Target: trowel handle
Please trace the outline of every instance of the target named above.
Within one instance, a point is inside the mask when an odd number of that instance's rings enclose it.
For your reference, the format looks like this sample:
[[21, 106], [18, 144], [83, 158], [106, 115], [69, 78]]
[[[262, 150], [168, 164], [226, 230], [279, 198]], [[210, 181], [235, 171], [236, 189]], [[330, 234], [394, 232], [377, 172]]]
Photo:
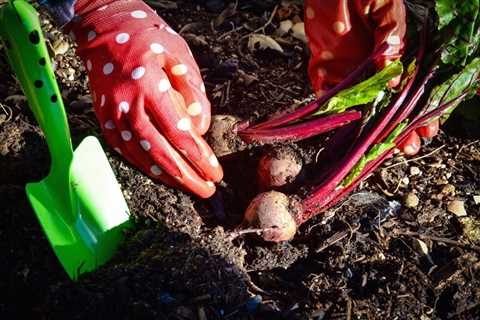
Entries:
[[40, 24], [38, 12], [27, 2], [23, 0], [12, 0], [0, 8], [0, 36], [3, 40], [8, 59], [21, 85], [36, 119], [39, 123], [45, 135], [51, 155], [52, 171], [57, 171], [67, 177], [69, 168], [73, 155], [72, 146], [67, 119], [61, 96], [50, 61], [49, 55], [46, 47]]

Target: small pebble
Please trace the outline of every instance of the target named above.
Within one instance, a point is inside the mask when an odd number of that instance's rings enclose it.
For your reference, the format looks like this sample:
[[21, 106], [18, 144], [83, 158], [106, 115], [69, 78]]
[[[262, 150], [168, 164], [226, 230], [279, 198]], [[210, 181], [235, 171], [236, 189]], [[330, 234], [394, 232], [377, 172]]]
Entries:
[[480, 243], [480, 221], [476, 219], [470, 217], [466, 217], [461, 220], [461, 222], [464, 228], [464, 233], [468, 238], [468, 239], [474, 243]]
[[451, 184], [448, 184], [443, 187], [441, 192], [446, 195], [454, 195], [455, 193], [455, 186]]
[[75, 78], [75, 69], [71, 68], [69, 68], [67, 69], [68, 79], [69, 81], [73, 81]]
[[419, 199], [417, 195], [411, 192], [405, 197], [405, 206], [409, 208], [413, 208], [417, 207], [419, 203]]
[[410, 181], [411, 180], [407, 177], [403, 177], [401, 181], [402, 185], [407, 186], [409, 185]]
[[460, 200], [453, 200], [455, 201], [451, 201], [448, 206], [447, 209], [449, 212], [454, 214], [458, 217], [463, 217], [467, 216], [467, 213], [465, 209], [464, 202]]
[[480, 195], [475, 195], [474, 197], [473, 195], [473, 199], [475, 203], [476, 204], [480, 204]]
[[66, 41], [62, 39], [59, 39], [55, 41], [53, 45], [53, 48], [55, 55], [63, 55], [68, 51], [70, 47], [67, 41]]
[[421, 174], [421, 170], [417, 167], [416, 166], [412, 166], [411, 168], [410, 166], [410, 175], [413, 176], [419, 175]]
[[414, 244], [418, 251], [424, 255], [428, 255], [429, 253], [429, 249], [426, 243], [423, 241], [419, 239], [415, 239], [414, 242]]

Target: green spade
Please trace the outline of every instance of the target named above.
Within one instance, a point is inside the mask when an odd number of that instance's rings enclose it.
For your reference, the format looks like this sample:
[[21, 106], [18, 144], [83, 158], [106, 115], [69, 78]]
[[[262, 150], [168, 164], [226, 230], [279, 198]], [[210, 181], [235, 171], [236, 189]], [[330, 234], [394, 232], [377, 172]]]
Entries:
[[26, 193], [40, 223], [59, 260], [70, 277], [75, 280], [80, 274], [94, 270], [111, 258], [122, 239], [124, 229], [130, 225], [128, 208], [114, 174], [98, 140], [92, 136], [85, 138], [73, 152], [67, 119], [59, 89], [57, 85], [41, 29], [37, 11], [28, 2], [21, 0], [13, 0], [0, 8], [0, 36], [4, 42], [8, 59], [27, 97], [30, 106], [45, 135], [51, 158], [51, 167], [48, 176], [39, 182], [26, 184]]

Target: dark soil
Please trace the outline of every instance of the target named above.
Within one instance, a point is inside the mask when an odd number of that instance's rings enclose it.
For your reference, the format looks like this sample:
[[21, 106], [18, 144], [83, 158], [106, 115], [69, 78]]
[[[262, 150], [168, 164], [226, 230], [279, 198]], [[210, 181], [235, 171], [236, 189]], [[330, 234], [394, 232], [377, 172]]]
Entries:
[[[449, 123], [449, 130], [427, 144], [420, 155], [411, 159], [396, 156], [378, 170], [353, 194], [339, 205], [304, 225], [292, 242], [272, 245], [247, 236], [235, 236], [234, 228], [242, 219], [243, 211], [255, 194], [255, 170], [262, 148], [251, 148], [222, 160], [226, 175], [218, 195], [210, 201], [204, 201], [154, 182], [129, 166], [105, 147], [137, 225], [117, 254], [107, 265], [73, 283], [67, 278], [48, 243], [27, 200], [24, 189], [26, 183], [39, 180], [47, 174], [49, 166], [48, 152], [44, 139], [1, 52], [0, 57], [0, 253], [0, 318], [69, 319], [115, 318], [122, 319], [472, 319], [480, 318], [480, 207], [473, 197], [480, 194], [480, 144], [477, 135], [462, 133], [461, 126]], [[268, 116], [308, 97], [311, 93], [306, 75], [308, 53], [303, 43], [288, 36], [281, 41], [284, 53], [267, 50], [249, 51], [244, 36], [266, 24], [277, 1], [240, 1], [236, 11], [222, 21], [218, 18], [224, 6], [223, 1], [176, 1], [178, 9], [161, 9], [162, 1], [156, 1], [159, 13], [187, 39], [204, 74], [214, 113], [235, 115], [246, 121]], [[55, 57], [57, 75], [65, 102], [75, 145], [88, 135], [100, 135], [91, 104], [85, 72], [74, 52], [72, 43], [43, 18], [45, 34], [52, 44], [60, 38], [71, 46], [66, 53]], [[302, 154], [304, 162], [312, 167], [322, 147], [322, 137], [293, 145]], [[301, 19], [301, 6], [279, 6], [272, 23], [266, 26], [265, 33], [272, 34], [280, 18]], [[461, 217], [446, 210], [452, 200], [464, 200], [467, 216]], [[413, 193], [418, 197], [418, 204], [406, 203]]]

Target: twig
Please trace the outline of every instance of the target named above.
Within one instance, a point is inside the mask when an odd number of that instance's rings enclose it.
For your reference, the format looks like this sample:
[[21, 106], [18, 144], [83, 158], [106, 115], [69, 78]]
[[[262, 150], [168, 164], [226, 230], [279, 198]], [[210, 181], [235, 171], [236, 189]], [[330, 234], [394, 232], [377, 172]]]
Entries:
[[231, 33], [238, 32], [245, 28], [243, 25], [237, 28], [233, 28], [233, 29], [226, 32], [221, 35], [217, 38], [217, 41], [219, 41], [223, 40], [226, 36], [230, 35]]
[[251, 277], [247, 272], [245, 278], [247, 284], [254, 292], [259, 293], [266, 295], [271, 296], [271, 293], [268, 292], [259, 287], [252, 281]]
[[407, 231], [405, 232], [396, 232], [397, 235], [403, 235], [408, 236], [417, 237], [423, 240], [429, 240], [437, 242], [440, 242], [467, 249], [471, 249], [480, 252], [480, 246], [475, 245], [471, 244], [466, 244], [447, 238], [433, 236], [426, 234], [422, 234], [417, 232], [413, 232]]
[[11, 108], [2, 104], [3, 103], [0, 103], [0, 107], [7, 116], [7, 120], [6, 118], [4, 122], [7, 122], [11, 120], [13, 115], [13, 112]]
[[277, 228], [275, 227], [272, 227], [268, 228], [251, 228], [234, 231], [230, 232], [229, 236], [229, 240], [233, 240], [242, 235], [254, 233], [259, 234], [265, 232], [271, 231]]
[[434, 150], [427, 154], [423, 155], [419, 157], [414, 158], [407, 160], [401, 161], [391, 165], [383, 169], [387, 169], [387, 170], [398, 166], [402, 164], [406, 164], [412, 162], [414, 162], [422, 159], [427, 158], [431, 156], [441, 150], [446, 146], [444, 143], [443, 145]]
[[476, 308], [480, 305], [480, 302], [475, 302], [468, 305], [468, 306], [455, 313], [452, 313], [447, 316], [447, 319], [451, 319], [456, 318], [462, 314], [466, 312], [468, 312]]
[[457, 153], [455, 157], [456, 160], [460, 154], [463, 150], [463, 149], [468, 148], [468, 147], [477, 143], [480, 142], [480, 140], [476, 140], [472, 142], [467, 144], [463, 145], [462, 146]]
[[348, 236], [350, 235], [350, 237], [352, 236], [354, 232], [358, 231], [360, 227], [359, 225], [353, 227], [353, 228], [349, 225], [350, 230], [347, 230], [340, 232], [335, 233], [334, 235], [328, 238], [325, 242], [323, 246], [319, 247], [316, 251], [316, 253], [322, 252], [323, 251], [329, 247], [340, 241], [344, 239]]
[[241, 37], [240, 40], [242, 40], [248, 37], [253, 34], [257, 33], [260, 31], [261, 31], [265, 32], [265, 28], [271, 24], [274, 18], [279, 6], [277, 5], [276, 5], [273, 10], [268, 20], [263, 26], [258, 28], [251, 32]]
[[347, 297], [347, 303], [346, 318], [347, 320], [351, 320], [352, 316], [352, 301], [350, 297]]

